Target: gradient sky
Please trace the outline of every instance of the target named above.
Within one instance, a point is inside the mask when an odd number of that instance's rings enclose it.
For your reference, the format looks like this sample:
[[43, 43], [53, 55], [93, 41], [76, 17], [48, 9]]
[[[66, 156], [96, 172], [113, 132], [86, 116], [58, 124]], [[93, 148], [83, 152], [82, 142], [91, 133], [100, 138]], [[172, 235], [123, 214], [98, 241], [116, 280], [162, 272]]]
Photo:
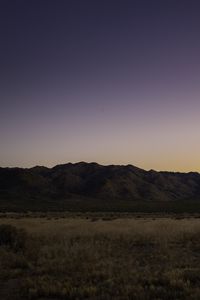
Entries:
[[60, 163], [84, 161], [95, 161], [102, 164], [132, 164], [145, 169], [181, 171], [200, 171], [200, 1], [156, 0], [137, 1], [120, 0], [0, 0], [0, 166], [13, 166], [28, 167], [36, 165], [52, 166]]

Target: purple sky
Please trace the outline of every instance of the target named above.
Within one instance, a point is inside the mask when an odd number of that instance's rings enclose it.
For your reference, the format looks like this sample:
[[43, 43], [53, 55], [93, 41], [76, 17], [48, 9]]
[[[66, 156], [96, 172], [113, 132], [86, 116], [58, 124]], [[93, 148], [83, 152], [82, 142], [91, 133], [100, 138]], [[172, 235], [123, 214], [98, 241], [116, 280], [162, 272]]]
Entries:
[[52, 166], [61, 163], [83, 161], [94, 161], [104, 164], [132, 164], [145, 169], [184, 171], [200, 171], [200, 52], [200, 4], [196, 1], [173, 0], [159, 1], [128, 1], [48, 0], [7, 0], [0, 3], [0, 121], [0, 166], [15, 166], [28, 167], [36, 165]]

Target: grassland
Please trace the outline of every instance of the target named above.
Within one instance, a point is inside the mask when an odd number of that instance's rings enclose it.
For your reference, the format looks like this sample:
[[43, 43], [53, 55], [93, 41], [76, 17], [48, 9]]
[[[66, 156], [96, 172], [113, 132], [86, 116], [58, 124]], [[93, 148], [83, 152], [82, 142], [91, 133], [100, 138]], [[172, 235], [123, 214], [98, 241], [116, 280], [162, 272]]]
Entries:
[[[157, 215], [89, 214], [66, 214], [32, 215], [2, 214], [0, 220], [0, 299], [4, 300], [13, 299], [38, 299], [43, 300], [64, 299], [71, 300], [85, 299], [98, 300], [122, 299], [151, 300], [200, 299], [200, 216], [192, 217], [169, 217]], [[7, 232], [11, 232], [9, 241], [1, 239], [2, 228], [7, 228]], [[6, 226], [1, 224], [12, 225], [13, 227]]]

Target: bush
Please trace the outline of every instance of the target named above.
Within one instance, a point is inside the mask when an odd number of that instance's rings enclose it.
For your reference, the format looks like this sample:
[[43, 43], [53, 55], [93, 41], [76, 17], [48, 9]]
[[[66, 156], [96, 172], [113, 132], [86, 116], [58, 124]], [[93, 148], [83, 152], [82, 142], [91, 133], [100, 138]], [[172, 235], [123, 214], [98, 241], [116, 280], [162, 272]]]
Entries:
[[1, 224], [3, 225], [0, 225], [0, 246], [8, 247], [9, 248], [15, 251], [17, 251], [22, 250], [25, 246], [25, 244], [27, 236], [25, 230], [21, 229], [18, 229], [14, 226], [5, 224]]

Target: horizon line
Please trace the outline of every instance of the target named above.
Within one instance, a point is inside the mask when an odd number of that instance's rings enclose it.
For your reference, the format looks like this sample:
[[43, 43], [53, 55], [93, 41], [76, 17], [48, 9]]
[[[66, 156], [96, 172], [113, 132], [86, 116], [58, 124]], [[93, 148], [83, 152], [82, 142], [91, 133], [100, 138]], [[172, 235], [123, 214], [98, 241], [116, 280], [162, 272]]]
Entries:
[[35, 168], [42, 168], [52, 169], [58, 166], [70, 165], [87, 164], [94, 164], [105, 167], [113, 166], [126, 167], [130, 166], [144, 171], [148, 172], [152, 171], [160, 173], [164, 172], [165, 173], [179, 173], [186, 174], [193, 173], [200, 174], [200, 172], [196, 171], [186, 171], [168, 170], [164, 170], [148, 169], [142, 168], [130, 163], [126, 164], [106, 164], [100, 163], [93, 161], [87, 162], [89, 161], [76, 161], [78, 162], [73, 162], [59, 163], [54, 165], [50, 167], [44, 166], [46, 165], [41, 165], [37, 164], [29, 167], [8, 166], [2, 167], [4, 166], [0, 166], [0, 168], [5, 169], [25, 169], [23, 170], [30, 169], [28, 170]]

